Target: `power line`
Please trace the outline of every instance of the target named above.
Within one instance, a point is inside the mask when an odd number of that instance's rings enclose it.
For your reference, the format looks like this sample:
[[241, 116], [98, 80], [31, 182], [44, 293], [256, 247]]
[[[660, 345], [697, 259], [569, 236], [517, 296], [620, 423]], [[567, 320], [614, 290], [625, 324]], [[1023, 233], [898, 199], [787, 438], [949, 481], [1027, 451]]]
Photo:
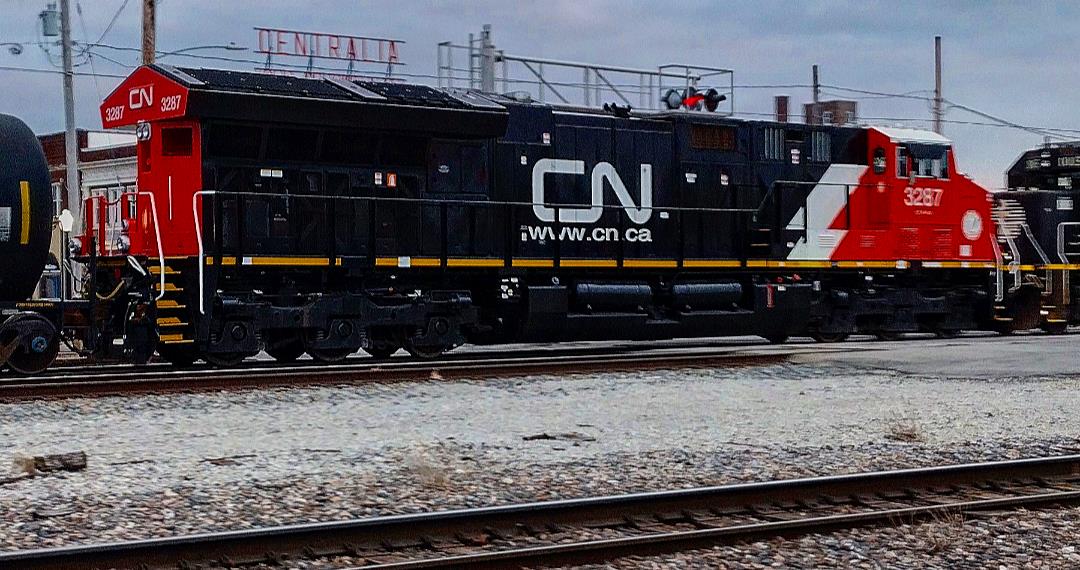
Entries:
[[124, 0], [120, 7], [113, 16], [109, 23], [96, 41], [92, 45], [96, 45], [100, 44], [113, 27], [128, 4], [130, 0]]
[[[0, 71], [7, 71], [44, 74], [63, 75], [63, 71], [55, 69], [48, 69], [32, 68], [13, 66], [0, 66]], [[74, 75], [80, 77], [91, 77], [95, 76], [104, 77], [118, 78], [122, 79], [127, 77], [127, 75], [123, 75], [104, 73], [100, 73], [74, 72]]]
[[[1080, 129], [1053, 127], [1039, 127], [1020, 124], [950, 100], [944, 100], [950, 107], [969, 112], [994, 122], [965, 121], [942, 119], [944, 124], [986, 127], [1013, 128], [1041, 136], [1062, 139], [1068, 138], [1056, 133], [1080, 134]], [[919, 90], [902, 93], [894, 93], [841, 86], [821, 84], [822, 88], [848, 93], [854, 93], [877, 99], [901, 99], [932, 103], [933, 97], [917, 95], [927, 90]], [[214, 61], [252, 65], [259, 69], [266, 65], [265, 61], [241, 58], [191, 53], [181, 53], [174, 56], [198, 60]], [[129, 68], [138, 67], [89, 50], [95, 47], [123, 51], [140, 52], [139, 48], [96, 43], [85, 45], [84, 53], [96, 55], [117, 65]], [[346, 73], [343, 69], [316, 65], [294, 64], [282, 62], [275, 64], [284, 71], [308, 71]], [[740, 84], [733, 86], [737, 89], [791, 89], [812, 88], [807, 84]], [[931, 122], [930, 118], [898, 117], [864, 117], [865, 120], [908, 122]], [[439, 75], [418, 73], [396, 72], [398, 77], [418, 79], [438, 79]], [[26, 68], [0, 67], [4, 70], [46, 73], [61, 73], [56, 71]], [[584, 87], [579, 83], [569, 83], [548, 80], [549, 85], [568, 87]], [[123, 78], [123, 75], [99, 73], [79, 73], [75, 75]], [[740, 112], [735, 115], [773, 116], [771, 113]], [[509, 80], [508, 83], [517, 84], [537, 83], [524, 80]]]

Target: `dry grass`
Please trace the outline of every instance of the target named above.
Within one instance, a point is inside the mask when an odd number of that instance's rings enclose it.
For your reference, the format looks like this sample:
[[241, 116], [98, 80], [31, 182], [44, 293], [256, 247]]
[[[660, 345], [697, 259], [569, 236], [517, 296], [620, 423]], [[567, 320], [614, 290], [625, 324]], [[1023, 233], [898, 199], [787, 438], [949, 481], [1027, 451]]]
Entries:
[[20, 453], [15, 453], [13, 460], [13, 469], [16, 474], [34, 475], [39, 474], [35, 466], [35, 461], [33, 457]]
[[932, 520], [924, 524], [916, 526], [915, 531], [928, 553], [939, 553], [947, 550], [961, 540], [964, 532], [963, 526], [965, 521], [962, 513], [958, 511], [947, 511], [934, 514]]
[[890, 417], [886, 420], [885, 437], [890, 440], [905, 443], [916, 443], [925, 441], [925, 437], [920, 426], [914, 419], [899, 415]]
[[404, 466], [422, 485], [426, 487], [443, 489], [447, 487], [450, 481], [445, 467], [438, 465], [429, 458], [417, 456], [413, 456], [406, 461]]

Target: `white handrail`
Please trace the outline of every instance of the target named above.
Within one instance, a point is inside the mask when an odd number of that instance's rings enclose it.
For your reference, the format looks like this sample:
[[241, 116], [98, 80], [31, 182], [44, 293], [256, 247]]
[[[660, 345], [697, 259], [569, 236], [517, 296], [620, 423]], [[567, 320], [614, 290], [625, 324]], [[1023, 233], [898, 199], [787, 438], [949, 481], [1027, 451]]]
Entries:
[[149, 197], [154, 225], [159, 265], [159, 291], [154, 300], [157, 301], [163, 298], [165, 294], [165, 284], [166, 280], [165, 271], [165, 263], [160, 230], [156, 205], [156, 200], [153, 193], [138, 190], [137, 195], [144, 195]]
[[997, 231], [993, 232], [986, 232], [991, 243], [995, 259], [995, 302], [1000, 302], [1004, 300], [1004, 278], [1002, 268], [1004, 261], [998, 240]]
[[194, 193], [192, 197], [192, 208], [194, 225], [198, 250], [198, 281], [198, 301], [200, 314], [205, 314], [204, 276], [205, 270], [205, 255], [199, 214], [197, 202], [200, 197], [204, 195], [213, 195], [218, 192], [214, 190], [199, 190]]
[[1070, 263], [1065, 253], [1064, 242], [1064, 238], [1065, 234], [1064, 229], [1067, 226], [1080, 226], [1080, 222], [1060, 222], [1058, 225], [1056, 230], [1057, 234], [1057, 253], [1060, 260], [1063, 264], [1068, 264]]

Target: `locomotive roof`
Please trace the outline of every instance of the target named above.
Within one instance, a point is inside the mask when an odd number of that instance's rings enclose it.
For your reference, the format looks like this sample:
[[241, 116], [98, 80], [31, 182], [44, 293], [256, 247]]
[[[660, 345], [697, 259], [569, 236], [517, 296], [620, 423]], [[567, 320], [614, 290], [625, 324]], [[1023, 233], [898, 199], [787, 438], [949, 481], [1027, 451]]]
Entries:
[[926, 130], [894, 127], [885, 127], [873, 126], [874, 129], [888, 136], [893, 140], [897, 142], [912, 143], [935, 144], [951, 144], [951, 140], [935, 132]]
[[1010, 187], [1017, 186], [1036, 186], [1043, 185], [1049, 188], [1056, 188], [1057, 176], [1080, 176], [1080, 141], [1069, 141], [1046, 144], [1023, 152], [1013, 163], [1007, 171], [1008, 183]]
[[284, 122], [378, 128], [425, 132], [450, 132], [460, 136], [493, 136], [505, 130], [508, 114], [506, 107], [487, 97], [471, 91], [445, 90], [421, 85], [325, 78], [319, 79], [230, 70], [183, 68], [154, 64], [137, 69], [106, 98], [101, 108], [103, 126], [110, 128], [135, 124], [139, 122], [183, 118]]

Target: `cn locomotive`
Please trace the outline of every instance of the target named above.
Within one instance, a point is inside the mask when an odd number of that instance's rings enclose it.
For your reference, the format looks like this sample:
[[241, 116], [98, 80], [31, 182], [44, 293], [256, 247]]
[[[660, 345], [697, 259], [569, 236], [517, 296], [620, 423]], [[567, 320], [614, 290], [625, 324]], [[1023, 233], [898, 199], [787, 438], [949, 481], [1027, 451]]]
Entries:
[[154, 352], [180, 366], [200, 360], [227, 367], [263, 351], [278, 360], [338, 361], [360, 350], [381, 359], [401, 350], [428, 359], [464, 343], [668, 338], [754, 334], [776, 342], [804, 334], [826, 343], [862, 333], [889, 339], [913, 331], [948, 336], [976, 328], [1006, 331], [1040, 327], [1057, 332], [1077, 317], [1059, 286], [1071, 268], [1032, 259], [998, 223], [1029, 233], [1042, 219], [1036, 211], [1018, 225], [990, 193], [959, 172], [950, 141], [929, 131], [876, 127], [839, 127], [742, 120], [686, 110], [645, 114], [613, 106], [601, 109], [559, 107], [508, 96], [407, 84], [287, 77], [258, 73], [152, 65], [137, 69], [100, 106], [104, 127], [134, 127], [138, 138], [138, 190], [121, 196], [119, 229], [106, 224], [104, 197], [89, 197], [84, 232], [73, 240], [76, 262], [84, 263], [95, 310], [82, 313], [95, 354], [145, 362]]

